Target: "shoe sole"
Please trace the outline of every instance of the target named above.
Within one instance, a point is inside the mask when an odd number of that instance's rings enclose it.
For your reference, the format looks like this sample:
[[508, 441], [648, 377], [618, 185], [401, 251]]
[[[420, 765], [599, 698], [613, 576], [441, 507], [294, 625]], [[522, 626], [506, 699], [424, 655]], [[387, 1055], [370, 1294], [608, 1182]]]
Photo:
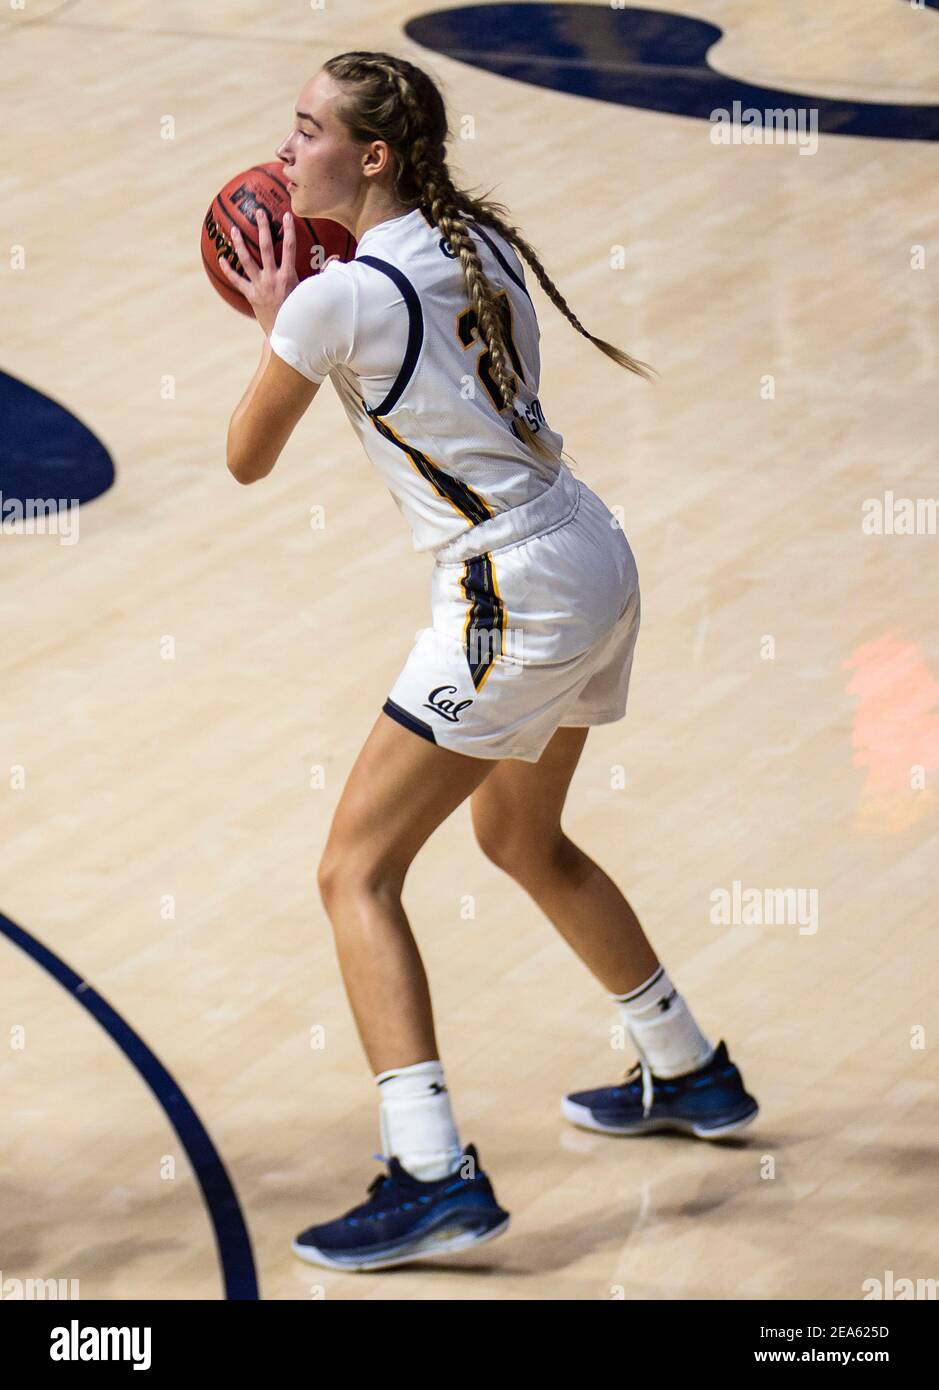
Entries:
[[375, 1259], [364, 1258], [352, 1260], [333, 1257], [314, 1246], [302, 1246], [296, 1241], [292, 1241], [292, 1251], [306, 1262], [329, 1268], [352, 1272], [387, 1268], [415, 1261], [457, 1253], [497, 1237], [507, 1229], [511, 1217], [507, 1216], [500, 1224], [482, 1233], [464, 1230], [448, 1237], [446, 1232], [453, 1227], [443, 1227], [440, 1231], [431, 1233], [407, 1251], [394, 1256]]
[[757, 1105], [744, 1114], [718, 1125], [707, 1126], [697, 1122], [677, 1118], [645, 1119], [625, 1127], [605, 1124], [598, 1120], [589, 1108], [563, 1098], [561, 1104], [562, 1115], [571, 1123], [581, 1128], [595, 1132], [626, 1137], [639, 1134], [666, 1131], [689, 1133], [696, 1137], [706, 1139], [717, 1139], [736, 1133], [753, 1122], [760, 1112]]

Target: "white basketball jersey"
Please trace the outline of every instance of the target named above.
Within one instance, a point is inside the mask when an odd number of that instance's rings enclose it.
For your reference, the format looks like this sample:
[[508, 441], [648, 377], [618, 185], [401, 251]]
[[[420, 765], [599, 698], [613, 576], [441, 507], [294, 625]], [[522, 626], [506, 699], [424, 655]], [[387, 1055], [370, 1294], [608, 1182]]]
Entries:
[[[330, 261], [322, 272], [301, 282], [280, 308], [270, 339], [272, 351], [312, 381], [321, 383], [328, 374], [366, 451], [411, 528], [415, 551], [435, 550], [478, 523], [540, 496], [558, 476], [559, 464], [539, 456], [512, 431], [513, 412], [503, 407], [489, 369], [489, 356], [466, 292], [459, 260], [420, 208], [378, 224], [363, 233], [353, 262]], [[540, 364], [538, 324], [517, 253], [494, 228], [466, 219], [489, 280], [501, 301], [509, 366], [519, 383], [514, 408], [560, 458], [562, 437], [547, 427], [538, 399]]]

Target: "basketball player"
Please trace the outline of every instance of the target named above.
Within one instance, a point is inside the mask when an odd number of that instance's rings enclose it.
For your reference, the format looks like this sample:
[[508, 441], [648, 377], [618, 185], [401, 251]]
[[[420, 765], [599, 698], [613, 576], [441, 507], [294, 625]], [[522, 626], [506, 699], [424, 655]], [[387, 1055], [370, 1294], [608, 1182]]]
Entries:
[[573, 328], [615, 362], [644, 377], [646, 366], [586, 331], [502, 207], [455, 188], [446, 161], [447, 117], [437, 84], [418, 67], [382, 52], [350, 52], [330, 59], [301, 91], [294, 128], [275, 153], [286, 169], [294, 215], [334, 219], [356, 236], [357, 255], [296, 284], [293, 221], [285, 216], [282, 265], [276, 268], [268, 220], [258, 213], [261, 268], [235, 238], [246, 279], [220, 261], [221, 271], [249, 300], [266, 337], [260, 367], [230, 421], [227, 465], [246, 484], [267, 476], [323, 380], [329, 375], [354, 429], [412, 531], [414, 548], [432, 553], [432, 622], [413, 647], [351, 771], [334, 816], [317, 876], [351, 1007], [379, 1092], [382, 1148], [389, 1170], [375, 1177], [364, 1203], [297, 1236], [292, 1249], [306, 1261], [344, 1269], [372, 1269], [456, 1251], [498, 1235], [509, 1223], [474, 1150], [459, 1137], [436, 1041], [428, 983], [399, 895], [409, 866], [425, 840], [468, 797], [481, 850], [526, 890], [611, 996], [640, 1058], [622, 1083], [567, 1096], [561, 1113], [575, 1124], [616, 1136], [676, 1127], [706, 1139], [731, 1134], [758, 1113], [724, 1044], [706, 1039], [615, 883], [560, 829], [565, 797], [590, 727], [623, 717], [640, 612], [637, 573], [630, 546], [605, 504], [561, 460], [562, 437], [547, 424], [539, 399], [539, 328], [518, 252]]

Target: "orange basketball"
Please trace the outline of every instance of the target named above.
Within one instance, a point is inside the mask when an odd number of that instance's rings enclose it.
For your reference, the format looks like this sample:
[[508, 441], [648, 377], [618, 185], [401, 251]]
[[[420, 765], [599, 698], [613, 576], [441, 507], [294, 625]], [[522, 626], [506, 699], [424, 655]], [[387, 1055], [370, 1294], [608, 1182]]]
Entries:
[[[283, 214], [292, 210], [281, 163], [271, 162], [250, 169], [232, 178], [213, 201], [205, 216], [201, 239], [201, 254], [206, 273], [218, 294], [230, 305], [243, 314], [254, 316], [251, 307], [241, 294], [225, 280], [217, 265], [220, 252], [238, 274], [245, 275], [230, 238], [231, 226], [236, 222], [256, 264], [262, 264], [256, 224], [257, 209], [262, 207], [268, 216], [276, 262], [280, 266], [283, 240]], [[317, 273], [334, 257], [347, 262], [354, 257], [357, 244], [351, 233], [339, 224], [327, 219], [312, 219], [295, 216], [296, 248], [296, 269], [299, 280]]]

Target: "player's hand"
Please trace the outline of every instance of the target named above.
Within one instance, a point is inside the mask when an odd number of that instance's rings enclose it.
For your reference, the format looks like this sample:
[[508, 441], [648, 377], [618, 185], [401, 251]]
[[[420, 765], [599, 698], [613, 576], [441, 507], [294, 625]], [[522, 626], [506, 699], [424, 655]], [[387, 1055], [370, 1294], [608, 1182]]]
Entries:
[[220, 255], [218, 262], [220, 271], [229, 283], [246, 298], [266, 336], [270, 334], [280, 307], [298, 283], [295, 260], [296, 238], [293, 216], [288, 212], [283, 215], [283, 239], [280, 267], [276, 264], [269, 221], [263, 209], [257, 208], [256, 221], [262, 265], [258, 266], [250, 252], [237, 225], [231, 226], [231, 239], [244, 272], [244, 277], [238, 275]]

